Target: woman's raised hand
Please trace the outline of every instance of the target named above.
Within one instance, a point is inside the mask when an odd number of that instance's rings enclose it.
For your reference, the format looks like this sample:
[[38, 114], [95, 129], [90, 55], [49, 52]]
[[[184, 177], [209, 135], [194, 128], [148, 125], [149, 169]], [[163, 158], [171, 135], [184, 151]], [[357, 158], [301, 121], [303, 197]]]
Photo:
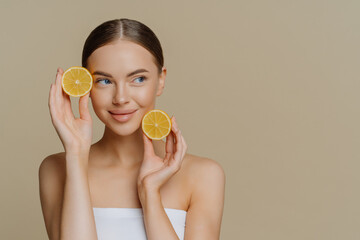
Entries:
[[153, 146], [152, 140], [147, 137], [144, 133], [142, 133], [143, 137], [144, 145], [144, 158], [141, 165], [137, 181], [138, 191], [139, 197], [141, 202], [144, 202], [144, 196], [146, 196], [146, 191], [160, 191], [161, 186], [165, 184], [174, 174], [180, 170], [185, 155], [187, 150], [187, 145], [181, 132], [176, 122], [175, 117], [172, 117], [172, 128], [170, 133], [166, 138], [166, 143], [165, 147], [166, 153], [164, 159], [156, 155]]
[[92, 138], [92, 119], [88, 108], [88, 104], [90, 92], [79, 98], [79, 108], [80, 118], [75, 118], [71, 108], [71, 103], [70, 96], [65, 93], [62, 88], [61, 83], [62, 76], [64, 72], [61, 68], [58, 68], [55, 82], [50, 85], [49, 99], [48, 103], [52, 121], [57, 133], [59, 136], [66, 152], [70, 152], [74, 154], [89, 154]]

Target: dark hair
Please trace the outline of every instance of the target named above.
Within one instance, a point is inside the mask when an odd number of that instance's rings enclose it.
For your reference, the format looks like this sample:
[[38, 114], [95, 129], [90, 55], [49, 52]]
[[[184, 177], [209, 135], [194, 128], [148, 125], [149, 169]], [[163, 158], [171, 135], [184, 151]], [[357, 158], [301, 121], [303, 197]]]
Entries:
[[125, 18], [121, 18], [107, 21], [101, 24], [94, 29], [89, 35], [86, 40], [83, 48], [82, 57], [82, 66], [86, 68], [87, 66], [87, 60], [90, 55], [98, 48], [116, 40], [121, 39], [131, 41], [140, 45], [145, 48], [153, 55], [155, 60], [155, 64], [157, 65], [159, 74], [160, 74], [164, 63], [162, 48], [160, 42], [152, 30], [148, 27], [142, 23], [138, 21]]

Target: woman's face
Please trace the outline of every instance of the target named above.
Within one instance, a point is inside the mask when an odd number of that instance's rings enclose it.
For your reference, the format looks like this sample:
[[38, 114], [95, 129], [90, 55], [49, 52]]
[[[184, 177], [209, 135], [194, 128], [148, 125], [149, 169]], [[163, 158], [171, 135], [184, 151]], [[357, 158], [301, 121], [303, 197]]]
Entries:
[[[119, 40], [118, 41], [108, 44], [97, 49], [89, 56], [87, 63], [87, 68], [93, 76], [94, 81], [90, 96], [94, 111], [99, 118], [106, 126], [119, 135], [130, 135], [140, 127], [142, 118], [148, 110], [154, 109], [156, 97], [161, 95], [163, 90], [166, 73], [166, 69], [164, 66], [160, 75], [153, 56], [148, 50], [137, 44], [129, 41]], [[118, 111], [121, 110], [137, 110], [127, 121], [117, 121], [110, 112]]]

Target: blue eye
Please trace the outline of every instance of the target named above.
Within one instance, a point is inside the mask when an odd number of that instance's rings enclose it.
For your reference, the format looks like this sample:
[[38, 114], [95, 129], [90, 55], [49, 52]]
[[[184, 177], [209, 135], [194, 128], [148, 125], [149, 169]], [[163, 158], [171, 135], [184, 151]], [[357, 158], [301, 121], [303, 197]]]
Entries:
[[139, 77], [134, 80], [135, 81], [137, 79], [143, 79], [143, 81], [139, 83], [143, 83], [145, 81], [146, 77], [142, 77], [144, 76], [140, 77]]
[[95, 82], [99, 82], [105, 80], [110, 81], [107, 79], [100, 79]]
[[[143, 83], [145, 81], [146, 77], [142, 76], [141, 77], [135, 78], [134, 81], [138, 80], [139, 78], [140, 80], [141, 81], [137, 83]], [[107, 81], [108, 83], [112, 83], [107, 79], [100, 79], [96, 80], [96, 83], [103, 81]], [[104, 85], [108, 85], [106, 84], [101, 84]]]

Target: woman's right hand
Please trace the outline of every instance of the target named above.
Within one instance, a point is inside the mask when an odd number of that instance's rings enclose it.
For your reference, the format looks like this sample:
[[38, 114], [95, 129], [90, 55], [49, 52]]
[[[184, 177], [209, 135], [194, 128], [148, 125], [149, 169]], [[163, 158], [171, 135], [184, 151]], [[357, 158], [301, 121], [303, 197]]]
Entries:
[[65, 93], [62, 88], [61, 83], [62, 76], [64, 72], [61, 68], [58, 68], [55, 83], [51, 84], [48, 103], [50, 111], [52, 122], [60, 138], [66, 152], [69, 153], [83, 155], [89, 154], [92, 138], [92, 119], [88, 107], [89, 96], [90, 92], [79, 98], [79, 110], [80, 118], [75, 119], [74, 115], [71, 108], [71, 103], [70, 96]]

